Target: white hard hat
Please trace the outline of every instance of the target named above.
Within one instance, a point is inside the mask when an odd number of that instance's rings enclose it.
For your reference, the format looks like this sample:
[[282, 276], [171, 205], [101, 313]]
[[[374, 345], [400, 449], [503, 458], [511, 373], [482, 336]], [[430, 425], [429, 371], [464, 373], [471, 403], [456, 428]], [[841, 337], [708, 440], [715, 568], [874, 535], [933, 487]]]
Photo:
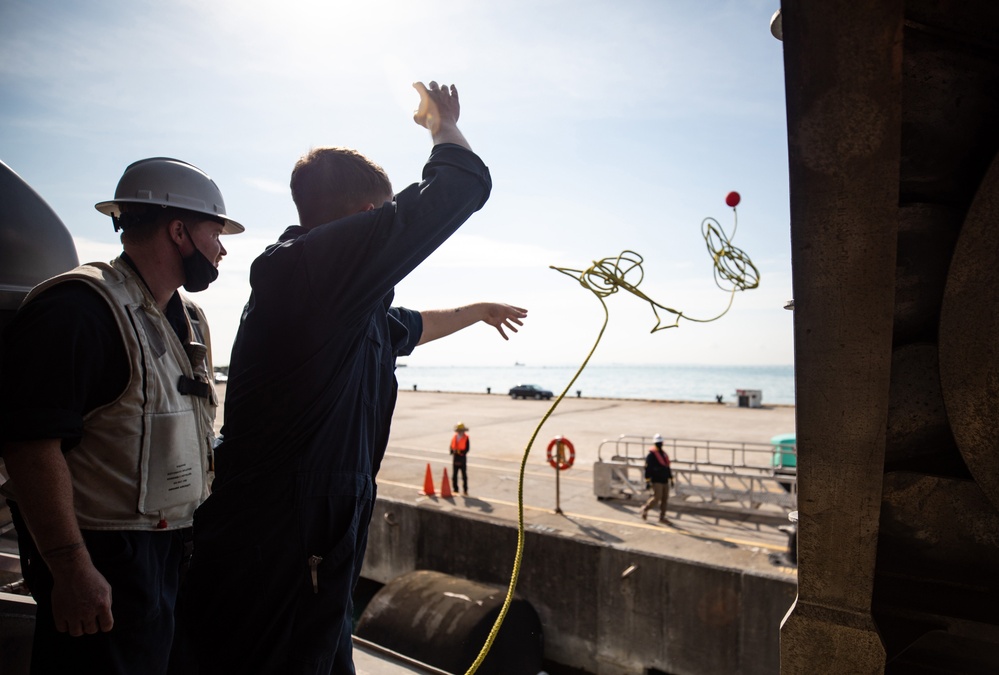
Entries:
[[236, 234], [244, 231], [244, 226], [227, 217], [221, 192], [215, 183], [205, 172], [186, 162], [164, 157], [157, 157], [140, 160], [129, 165], [118, 182], [113, 200], [101, 202], [94, 206], [97, 210], [116, 219], [121, 216], [121, 204], [131, 203], [174, 207], [208, 215], [223, 221], [222, 234]]
[[660, 434], [656, 433], [653, 438], [653, 442], [656, 444], [660, 444], [663, 442], [663, 438]]

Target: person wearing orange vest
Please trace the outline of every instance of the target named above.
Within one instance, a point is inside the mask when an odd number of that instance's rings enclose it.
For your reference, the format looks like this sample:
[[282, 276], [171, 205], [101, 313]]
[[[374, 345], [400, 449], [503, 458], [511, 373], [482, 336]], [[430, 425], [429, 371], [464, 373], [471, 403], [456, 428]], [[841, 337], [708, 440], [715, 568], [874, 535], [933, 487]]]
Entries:
[[468, 495], [467, 467], [466, 456], [470, 449], [470, 440], [466, 432], [469, 429], [460, 421], [454, 428], [455, 434], [450, 443], [450, 453], [453, 457], [453, 466], [452, 481], [454, 493], [458, 491], [458, 474], [460, 469], [462, 474], [463, 494]]

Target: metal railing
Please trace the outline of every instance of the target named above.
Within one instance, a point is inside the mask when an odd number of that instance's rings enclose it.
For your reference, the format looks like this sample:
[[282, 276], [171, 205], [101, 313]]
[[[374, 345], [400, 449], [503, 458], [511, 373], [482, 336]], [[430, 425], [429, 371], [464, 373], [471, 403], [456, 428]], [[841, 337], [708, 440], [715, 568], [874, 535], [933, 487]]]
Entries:
[[[663, 440], [663, 447], [670, 459], [675, 482], [675, 499], [670, 503], [677, 511], [694, 510], [743, 516], [762, 515], [771, 511], [775, 521], [786, 520], [786, 514], [797, 507], [796, 469], [784, 465], [794, 456], [796, 465], [796, 447], [788, 445], [777, 446], [767, 443], [741, 442], [673, 438]], [[610, 494], [601, 495], [631, 499], [634, 495], [645, 495], [644, 464], [648, 449], [654, 444], [650, 436], [622, 435], [617, 438], [603, 441], [598, 450], [598, 462], [609, 464], [610, 488], [605, 485], [600, 489]]]

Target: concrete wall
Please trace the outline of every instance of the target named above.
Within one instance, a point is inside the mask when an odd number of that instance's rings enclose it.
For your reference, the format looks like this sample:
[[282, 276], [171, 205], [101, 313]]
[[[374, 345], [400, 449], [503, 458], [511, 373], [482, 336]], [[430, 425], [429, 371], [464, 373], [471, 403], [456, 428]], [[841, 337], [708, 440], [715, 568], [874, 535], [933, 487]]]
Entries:
[[781, 7], [786, 84], [795, 330], [799, 518], [798, 549], [799, 597], [781, 632], [782, 669], [789, 674], [816, 672], [816, 664], [836, 673], [999, 673], [999, 580], [999, 434], [999, 227], [999, 4], [992, 0], [782, 0]]
[[[686, 675], [717, 673], [740, 675], [779, 673], [779, 624], [796, 596], [794, 581], [656, 556], [550, 532], [527, 532], [517, 594], [531, 603], [545, 626], [545, 658], [599, 675], [643, 675], [652, 672]], [[455, 514], [379, 498], [372, 520], [363, 577], [383, 583], [414, 569], [433, 570], [503, 587], [508, 586], [517, 542], [517, 527], [487, 518]], [[634, 564], [634, 572], [622, 576]]]

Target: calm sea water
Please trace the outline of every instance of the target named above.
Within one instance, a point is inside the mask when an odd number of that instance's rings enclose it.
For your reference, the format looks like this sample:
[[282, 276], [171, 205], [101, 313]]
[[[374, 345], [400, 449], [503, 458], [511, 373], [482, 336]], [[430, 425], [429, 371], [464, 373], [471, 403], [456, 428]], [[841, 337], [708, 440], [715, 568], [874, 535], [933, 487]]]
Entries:
[[[795, 404], [793, 366], [639, 365], [599, 365], [587, 367], [570, 389], [569, 396], [574, 396], [577, 390], [587, 397], [696, 401], [714, 402], [719, 394], [728, 403], [737, 402], [736, 389], [761, 390], [763, 404]], [[536, 384], [551, 391], [557, 396], [571, 380], [579, 366], [506, 366], [476, 367], [407, 365], [397, 369], [396, 374], [401, 389], [456, 392], [485, 393], [488, 387], [494, 393], [505, 393], [516, 384]]]

